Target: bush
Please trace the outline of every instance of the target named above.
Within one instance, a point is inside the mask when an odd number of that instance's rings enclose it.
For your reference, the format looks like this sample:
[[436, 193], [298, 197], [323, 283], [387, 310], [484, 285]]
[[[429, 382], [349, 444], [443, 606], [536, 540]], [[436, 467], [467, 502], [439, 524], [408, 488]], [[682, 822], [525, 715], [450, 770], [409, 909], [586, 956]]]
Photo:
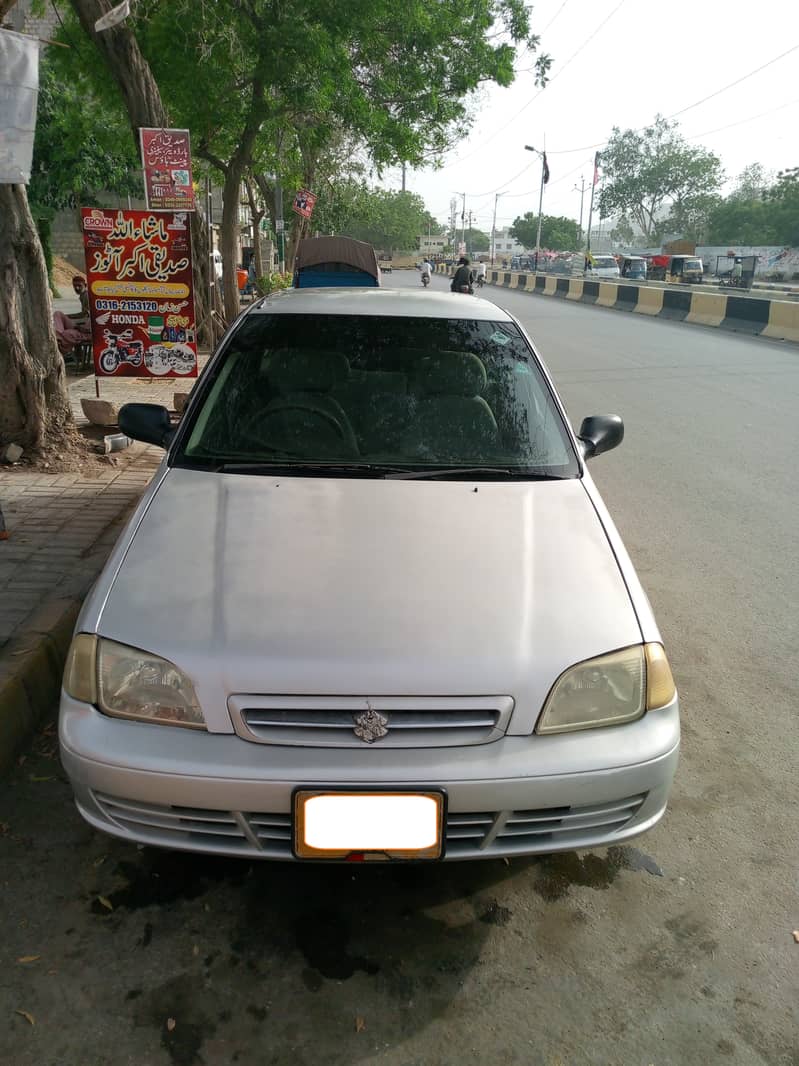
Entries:
[[273, 272], [258, 279], [257, 284], [258, 289], [261, 294], [266, 295], [278, 290], [288, 288], [292, 286], [292, 274], [288, 272]]

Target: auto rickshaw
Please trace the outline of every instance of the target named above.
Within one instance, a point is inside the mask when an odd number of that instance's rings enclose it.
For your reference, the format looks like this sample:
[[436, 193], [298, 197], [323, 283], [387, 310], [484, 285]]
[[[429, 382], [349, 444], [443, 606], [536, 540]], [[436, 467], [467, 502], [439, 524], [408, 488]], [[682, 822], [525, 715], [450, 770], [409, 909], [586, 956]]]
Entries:
[[370, 244], [344, 236], [322, 236], [300, 240], [295, 260], [293, 287], [378, 287], [380, 283], [380, 270], [375, 250]]
[[647, 266], [646, 261], [642, 256], [626, 255], [618, 256], [618, 261], [621, 277], [630, 280], [646, 280], [647, 276]]

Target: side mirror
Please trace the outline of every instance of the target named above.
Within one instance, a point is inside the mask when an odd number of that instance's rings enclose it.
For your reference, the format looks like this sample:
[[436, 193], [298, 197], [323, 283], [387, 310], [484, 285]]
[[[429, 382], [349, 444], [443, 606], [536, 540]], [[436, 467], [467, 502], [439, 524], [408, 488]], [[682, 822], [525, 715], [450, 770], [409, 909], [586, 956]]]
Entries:
[[129, 403], [122, 406], [119, 413], [119, 425], [121, 432], [134, 439], [166, 448], [170, 442], [174, 431], [167, 408], [157, 404], [137, 403]]
[[612, 449], [619, 445], [624, 437], [624, 424], [622, 418], [617, 415], [599, 415], [586, 417], [583, 421], [578, 436], [582, 447], [583, 457], [587, 460]]

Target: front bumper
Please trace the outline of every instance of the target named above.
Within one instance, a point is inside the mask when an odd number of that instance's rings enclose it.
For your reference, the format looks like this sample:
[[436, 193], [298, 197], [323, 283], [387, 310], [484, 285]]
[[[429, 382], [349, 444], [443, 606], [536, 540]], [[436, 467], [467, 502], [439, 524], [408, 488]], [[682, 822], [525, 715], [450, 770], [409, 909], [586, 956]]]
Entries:
[[620, 843], [651, 828], [663, 815], [678, 759], [679, 719], [677, 702], [626, 726], [553, 736], [507, 737], [487, 745], [429, 749], [348, 749], [292, 748], [249, 743], [239, 737], [111, 719], [62, 693], [60, 724], [61, 759], [71, 781], [80, 813], [93, 827], [134, 842], [200, 852], [274, 859], [292, 859], [291, 795], [295, 787], [442, 788], [448, 793], [445, 859], [471, 859], [554, 852]]

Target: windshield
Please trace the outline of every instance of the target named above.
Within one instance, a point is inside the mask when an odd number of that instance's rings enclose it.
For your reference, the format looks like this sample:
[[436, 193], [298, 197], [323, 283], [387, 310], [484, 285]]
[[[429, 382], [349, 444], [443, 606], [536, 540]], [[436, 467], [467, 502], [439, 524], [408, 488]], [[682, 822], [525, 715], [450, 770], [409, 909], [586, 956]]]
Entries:
[[701, 260], [697, 258], [684, 260], [683, 265], [683, 271], [703, 271], [703, 265]]
[[613, 269], [617, 268], [617, 263], [611, 256], [596, 256], [593, 260], [593, 265], [595, 269], [605, 269], [609, 268]]
[[577, 476], [579, 468], [562, 419], [530, 348], [514, 323], [423, 318], [332, 315], [261, 314], [245, 319], [217, 364], [203, 401], [185, 430], [177, 464], [209, 466], [274, 462], [282, 465], [347, 464], [348, 469], [374, 472], [437, 467], [504, 468], [519, 475]]

